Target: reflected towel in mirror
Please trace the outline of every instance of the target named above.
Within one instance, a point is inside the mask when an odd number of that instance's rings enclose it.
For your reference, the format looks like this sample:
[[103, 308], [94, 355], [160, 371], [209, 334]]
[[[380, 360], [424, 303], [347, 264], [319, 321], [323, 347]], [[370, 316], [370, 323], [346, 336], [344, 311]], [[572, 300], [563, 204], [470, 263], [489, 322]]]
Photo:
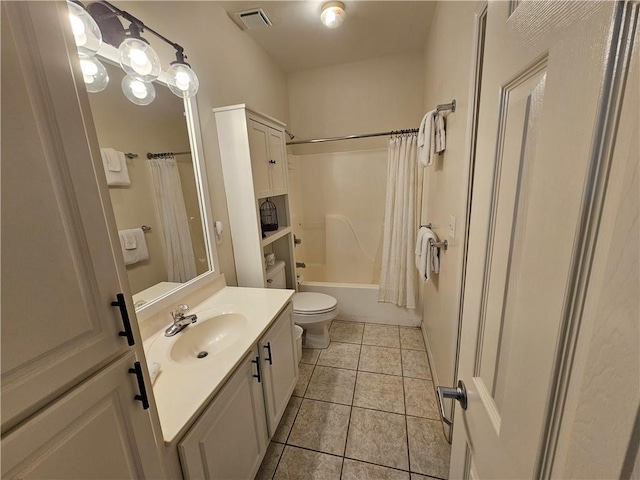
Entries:
[[125, 154], [110, 148], [100, 148], [101, 155], [108, 186], [126, 186], [130, 185], [130, 180], [127, 167]]
[[[140, 228], [135, 228], [133, 229], [119, 230], [119, 237], [124, 259], [125, 265], [130, 265], [141, 261], [148, 260], [149, 255], [143, 230]], [[132, 243], [136, 246], [133, 248], [127, 248], [127, 244], [130, 247]], [[131, 238], [133, 236], [133, 242], [126, 240]]]

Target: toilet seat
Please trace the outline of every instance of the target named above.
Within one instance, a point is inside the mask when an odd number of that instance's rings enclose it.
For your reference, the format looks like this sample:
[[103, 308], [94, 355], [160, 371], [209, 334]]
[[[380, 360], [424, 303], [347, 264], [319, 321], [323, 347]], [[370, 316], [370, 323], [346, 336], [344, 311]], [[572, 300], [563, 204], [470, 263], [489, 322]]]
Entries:
[[317, 315], [331, 312], [337, 309], [337, 301], [335, 298], [325, 294], [314, 292], [302, 292], [293, 295], [293, 309], [295, 314], [303, 316], [310, 315]]

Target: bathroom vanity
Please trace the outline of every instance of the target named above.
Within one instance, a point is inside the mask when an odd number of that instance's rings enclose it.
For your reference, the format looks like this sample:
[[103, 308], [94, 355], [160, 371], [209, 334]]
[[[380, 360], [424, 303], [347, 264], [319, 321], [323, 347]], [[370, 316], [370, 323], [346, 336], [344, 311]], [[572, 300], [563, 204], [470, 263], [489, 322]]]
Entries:
[[298, 374], [291, 298], [293, 291], [283, 290], [225, 287], [189, 311], [198, 316], [198, 321], [172, 337], [165, 337], [163, 328], [145, 341], [145, 350], [148, 361], [158, 361], [163, 366], [153, 388], [165, 446], [172, 454], [177, 449], [184, 478], [254, 478], [295, 386]]

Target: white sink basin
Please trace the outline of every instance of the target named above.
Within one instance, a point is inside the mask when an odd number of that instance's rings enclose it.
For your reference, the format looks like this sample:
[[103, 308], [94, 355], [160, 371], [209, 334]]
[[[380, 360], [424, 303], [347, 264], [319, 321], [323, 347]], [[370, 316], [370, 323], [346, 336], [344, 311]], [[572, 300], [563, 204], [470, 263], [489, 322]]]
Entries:
[[207, 316], [207, 312], [200, 312], [196, 323], [192, 324], [173, 337], [167, 337], [160, 335], [150, 348], [149, 352], [150, 358], [159, 358], [163, 357], [171, 361], [184, 364], [205, 362], [231, 347], [241, 339], [248, 323], [247, 319], [244, 315], [236, 313], [226, 313]]
[[170, 354], [171, 359], [177, 362], [184, 363], [197, 362], [216, 355], [232, 345], [240, 339], [247, 320], [242, 314], [229, 313], [212, 317], [203, 321], [191, 325], [176, 335], [178, 337], [171, 347]]

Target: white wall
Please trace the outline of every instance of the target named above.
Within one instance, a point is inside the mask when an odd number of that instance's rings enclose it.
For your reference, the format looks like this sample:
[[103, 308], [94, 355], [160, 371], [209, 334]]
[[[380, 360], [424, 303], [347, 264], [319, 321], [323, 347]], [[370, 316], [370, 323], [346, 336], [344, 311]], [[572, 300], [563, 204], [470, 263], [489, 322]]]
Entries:
[[[377, 283], [379, 276], [381, 248], [380, 244], [386, 191], [387, 137], [289, 147], [291, 168], [290, 175], [292, 218], [295, 234], [303, 239], [303, 245], [295, 250], [297, 260], [319, 265], [317, 281], [324, 275], [327, 256], [332, 254], [325, 249], [325, 215], [337, 214], [346, 216], [352, 224], [363, 248], [353, 247], [362, 254], [363, 267], [339, 272], [341, 280], [359, 283]], [[423, 58], [420, 52], [409, 52], [399, 55], [388, 56], [291, 73], [288, 77], [291, 130], [296, 136], [296, 140], [386, 131], [417, 127], [422, 115], [423, 91]], [[306, 273], [312, 273], [311, 267]]]
[[[478, 2], [438, 2], [426, 43], [424, 56], [425, 62], [425, 111], [433, 109], [438, 103], [448, 103], [455, 98], [457, 102], [456, 113], [448, 113], [446, 120], [446, 152], [435, 161], [434, 165], [425, 169], [425, 180], [423, 214], [423, 223], [431, 222], [437, 237], [450, 241], [448, 251], [441, 250], [441, 263], [439, 275], [434, 275], [424, 288], [423, 327], [427, 338], [435, 380], [442, 385], [455, 385], [454, 376], [458, 328], [458, 313], [461, 273], [463, 258], [463, 232], [466, 213], [466, 202], [469, 161], [467, 147], [469, 104], [468, 99], [473, 77], [471, 69], [473, 57], [474, 37], [474, 18]], [[456, 239], [448, 238], [447, 229], [450, 214], [456, 217]]]
[[[423, 99], [423, 58], [419, 52], [408, 52], [401, 55], [388, 56], [291, 73], [288, 77], [289, 101], [291, 124], [289, 130], [296, 135], [296, 140], [349, 135], [412, 128], [417, 128], [421, 118]], [[386, 136], [374, 139], [341, 141], [309, 146], [294, 147], [292, 153], [311, 153], [360, 150], [368, 148], [386, 148]]]
[[[199, 76], [200, 88], [197, 98], [214, 219], [223, 221], [225, 229], [222, 242], [218, 247], [219, 272], [224, 273], [229, 285], [237, 284], [230, 234], [225, 192], [214, 117], [212, 108], [231, 104], [246, 103], [254, 109], [288, 123], [289, 117], [286, 75], [257, 44], [231, 21], [224, 10], [213, 2], [169, 1], [165, 2], [119, 2], [118, 6], [139, 17], [150, 26], [184, 47], [190, 63]], [[154, 40], [152, 35], [146, 35], [161, 56], [165, 69], [175, 57], [171, 49]]]

